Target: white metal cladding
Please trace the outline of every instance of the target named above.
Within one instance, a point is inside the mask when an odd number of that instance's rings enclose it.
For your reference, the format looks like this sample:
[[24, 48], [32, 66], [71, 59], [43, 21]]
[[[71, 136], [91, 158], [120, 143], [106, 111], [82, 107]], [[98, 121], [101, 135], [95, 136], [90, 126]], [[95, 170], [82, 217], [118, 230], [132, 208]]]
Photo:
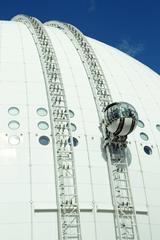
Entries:
[[[55, 195], [54, 170], [51, 144], [45, 146], [39, 145], [38, 138], [43, 134], [49, 136], [50, 130], [44, 133], [36, 127], [41, 118], [36, 113], [37, 108], [42, 106], [48, 109], [43, 76], [37, 51], [30, 33], [23, 24], [3, 21], [0, 25], [0, 110], [1, 117], [0, 126], [0, 190], [1, 194], [0, 203], [0, 234], [5, 240], [18, 239], [28, 240], [57, 239], [56, 199]], [[160, 186], [159, 182], [160, 176], [160, 151], [159, 147], [160, 135], [155, 125], [160, 123], [159, 89], [160, 85], [159, 76], [147, 67], [130, 57], [111, 47], [92, 39], [88, 38], [98, 58], [102, 68], [107, 78], [111, 93], [116, 101], [120, 100], [129, 102], [136, 107], [140, 118], [145, 124], [144, 128], [137, 127], [134, 133], [129, 138], [129, 147], [132, 157], [129, 169], [135, 205], [138, 211], [137, 218], [141, 239], [153, 240], [159, 240], [160, 230]], [[98, 118], [91, 90], [81, 62], [73, 46], [65, 35], [59, 30], [45, 27], [52, 40], [60, 66], [65, 88], [68, 105], [75, 114], [72, 121], [78, 128], [73, 134], [80, 142], [75, 148], [76, 167], [82, 227], [82, 239], [115, 239], [114, 232], [113, 215], [106, 163], [103, 158], [100, 148], [100, 140], [101, 134], [98, 128]], [[15, 117], [8, 116], [8, 108], [12, 106], [17, 106], [20, 110], [20, 114], [16, 116], [16, 120], [20, 122], [20, 128], [16, 130], [10, 130], [7, 123]], [[18, 135], [21, 141], [19, 145], [9, 145], [8, 138], [12, 135]], [[142, 148], [146, 145], [152, 148], [152, 155], [147, 155]], [[144, 132], [149, 136], [149, 140], [145, 141], [140, 138], [140, 132]], [[44, 118], [49, 124], [49, 116]], [[34, 212], [30, 207], [32, 201]], [[96, 207], [93, 212], [93, 201]]]

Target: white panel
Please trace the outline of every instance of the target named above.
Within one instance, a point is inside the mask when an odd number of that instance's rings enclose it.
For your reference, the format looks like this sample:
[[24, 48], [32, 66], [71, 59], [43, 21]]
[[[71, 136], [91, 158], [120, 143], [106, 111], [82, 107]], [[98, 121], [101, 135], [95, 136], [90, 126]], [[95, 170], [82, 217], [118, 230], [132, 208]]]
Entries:
[[[138, 228], [140, 237], [140, 239], [151, 240], [152, 239], [151, 236], [148, 224], [138, 224]], [[157, 238], [152, 238], [155, 240], [157, 240], [155, 239]], [[158, 237], [157, 239], [158, 240]]]
[[24, 165], [29, 164], [29, 157], [28, 148], [25, 147], [25, 146], [22, 148], [16, 147], [18, 148], [14, 148], [10, 146], [4, 149], [0, 149], [0, 156], [1, 158], [0, 165], [8, 165], [17, 164]]
[[77, 185], [78, 189], [78, 193], [79, 201], [80, 208], [81, 208], [84, 209], [82, 208], [88, 209], [86, 208], [91, 208], [92, 204], [92, 200], [91, 185], [89, 184], [82, 184], [78, 183]]
[[106, 163], [106, 167], [91, 167], [92, 177], [94, 185], [95, 184], [105, 184], [109, 185], [109, 181], [108, 170], [107, 165]]
[[98, 240], [102, 240], [107, 239], [113, 240], [116, 239], [115, 236], [114, 222], [113, 215], [112, 213], [97, 213], [97, 230]]
[[131, 162], [128, 169], [129, 169], [129, 171], [133, 170], [140, 171], [141, 169], [140, 170], [139, 160], [136, 147], [135, 142], [130, 142], [128, 145], [129, 151], [129, 155], [130, 159], [129, 162]]
[[38, 202], [55, 202], [56, 200], [56, 195], [55, 190], [54, 183], [52, 184], [44, 183], [34, 184], [33, 182], [32, 187], [32, 197], [33, 201]]
[[[155, 189], [159, 189], [160, 191], [160, 180], [159, 182], [160, 177], [160, 173], [152, 172], [143, 172], [144, 180], [146, 188]], [[157, 170], [159, 170], [158, 168]]]
[[160, 206], [160, 194], [156, 194], [159, 193], [160, 189], [148, 189], [146, 188], [147, 197], [148, 201], [148, 204], [152, 206]]
[[151, 237], [151, 232], [149, 224], [149, 217], [146, 215], [137, 214], [136, 216], [138, 225], [138, 229], [140, 237], [140, 239], [144, 239], [149, 240], [153, 239]]
[[141, 171], [135, 171], [131, 170], [129, 173], [130, 181], [132, 186], [134, 187], [138, 187], [143, 188], [144, 187], [142, 173]]
[[94, 151], [92, 150], [97, 151], [102, 151], [101, 147], [102, 145], [101, 139], [100, 136], [92, 136], [94, 137], [90, 136], [87, 136], [88, 146], [89, 151]]
[[18, 50], [13, 47], [9, 49], [7, 48], [2, 48], [1, 51], [1, 58], [2, 58], [4, 62], [18, 62], [16, 63], [20, 62], [21, 63], [23, 59], [22, 51], [20, 50], [16, 51]]
[[78, 166], [78, 169], [77, 167], [76, 172], [78, 183], [90, 183], [90, 174], [89, 167], [85, 166]]
[[[35, 63], [27, 63], [25, 64], [26, 78], [28, 82], [38, 83], [40, 82], [44, 83], [44, 81], [41, 65], [39, 64], [38, 66], [37, 61], [35, 65]], [[42, 91], [45, 87], [45, 83], [42, 88]], [[25, 55], [25, 59], [26, 61], [26, 57]]]
[[102, 184], [104, 185], [101, 184], [97, 185], [99, 184], [95, 185], [94, 183], [93, 188], [95, 201], [97, 204], [99, 209], [100, 208], [105, 208], [109, 209], [108, 208], [110, 209], [112, 206], [111, 198], [110, 187], [106, 185]]
[[30, 64], [32, 63], [35, 68], [35, 72], [38, 67], [40, 70], [40, 64], [38, 52], [32, 36], [30, 32], [27, 27], [23, 24], [19, 23], [19, 30], [21, 37], [21, 44], [23, 44], [23, 51], [25, 59], [25, 62]]
[[23, 223], [30, 222], [31, 218], [31, 208], [29, 203], [1, 203], [0, 206], [0, 213], [1, 211], [0, 218], [0, 224], [4, 224], [11, 223], [9, 224]]
[[104, 158], [104, 156], [103, 156], [101, 151], [95, 150], [93, 148], [93, 150], [89, 152], [90, 160], [92, 166], [97, 167], [102, 167], [106, 168], [106, 164], [107, 164], [106, 160]]
[[147, 205], [146, 203], [146, 199], [145, 195], [144, 188], [137, 187], [137, 188], [132, 187], [133, 200], [134, 200], [135, 207], [137, 211], [145, 211], [147, 210], [146, 205]]
[[88, 155], [86, 150], [84, 149], [85, 150], [80, 150], [76, 151], [75, 149], [74, 154], [75, 160], [75, 164], [78, 168], [78, 166], [87, 166], [87, 168], [89, 164], [88, 159]]
[[12, 239], [21, 240], [27, 240], [31, 239], [31, 224], [25, 223], [15, 224], [11, 224], [7, 223], [9, 224], [4, 224], [0, 225], [0, 236], [3, 236], [3, 240], [14, 240]]
[[154, 224], [156, 225], [151, 224], [152, 234], [152, 239], [157, 240], [159, 240], [160, 232], [160, 224]]
[[55, 184], [54, 167], [53, 165], [41, 165], [36, 166], [32, 165], [32, 170], [31, 168], [32, 174], [32, 182], [35, 183], [50, 183]]
[[[33, 83], [28, 83], [28, 87], [29, 97], [28, 102], [29, 100], [29, 104], [36, 104], [39, 105], [37, 104], [41, 105], [39, 104], [47, 105], [46, 92], [45, 87], [44, 89], [44, 84], [35, 82], [31, 82]], [[36, 93], [38, 92], [39, 94], [37, 95]]]
[[58, 240], [57, 222], [57, 213], [49, 212], [43, 212], [37, 213], [39, 212], [35, 213], [34, 213], [33, 217], [34, 225], [33, 223], [33, 228], [34, 240], [38, 240], [51, 239]]
[[148, 215], [138, 214], [136, 216], [138, 225], [141, 224], [148, 224], [149, 223], [149, 219]]
[[[99, 139], [97, 139], [100, 140], [101, 136], [101, 133], [99, 128], [99, 124], [98, 123], [89, 121], [85, 121], [85, 126], [87, 134], [87, 135], [92, 136], [99, 136]], [[93, 114], [93, 118], [94, 120], [94, 116]], [[97, 143], [98, 145], [99, 143], [99, 141]], [[92, 115], [91, 113], [90, 115]], [[92, 139], [93, 141], [93, 138]]]
[[[21, 41], [19, 37], [19, 30], [17, 25], [19, 24], [15, 23], [10, 24], [10, 22], [6, 22], [4, 23], [3, 23], [1, 27], [2, 31], [1, 32], [1, 47], [3, 48], [7, 48], [12, 51], [16, 50], [20, 50], [21, 48]], [[13, 47], [14, 45], [14, 49]]]
[[[96, 127], [97, 129], [99, 125], [99, 121], [98, 116], [99, 115], [95, 114], [95, 109], [93, 109], [93, 107], [87, 104], [85, 105], [87, 106], [83, 107], [82, 112], [85, 117], [86, 115], [85, 120], [86, 121], [91, 122], [95, 124], [94, 127], [94, 128]], [[99, 134], [97, 135], [101, 134], [99, 130]], [[95, 136], [95, 133], [94, 134]]]
[[[12, 102], [12, 105], [19, 104], [25, 104], [26, 102], [26, 94], [25, 85], [22, 83], [9, 83], [11, 84], [5, 83], [4, 82], [0, 84], [0, 92], [1, 100], [1, 104], [11, 104]], [[11, 77], [13, 77], [12, 74], [11, 72]]]
[[0, 184], [0, 190], [1, 194], [0, 203], [6, 202], [18, 202], [29, 201], [30, 199], [30, 185], [28, 184], [13, 184], [9, 183], [11, 184]]
[[38, 240], [51, 239], [58, 240], [57, 231], [57, 226], [56, 222], [46, 223], [48, 222], [43, 222], [41, 223], [34, 223], [34, 240]]
[[0, 183], [29, 183], [29, 166], [27, 167], [28, 166], [23, 167], [25, 166], [0, 166]]
[[50, 147], [46, 146], [41, 146], [38, 141], [38, 138], [34, 136], [34, 141], [36, 141], [31, 143], [35, 144], [39, 144], [40, 146], [36, 148], [33, 147], [32, 150], [31, 154], [31, 158], [32, 164], [41, 165], [46, 165], [44, 164], [48, 165], [47, 164], [53, 165], [53, 156], [52, 149]]
[[24, 82], [25, 80], [24, 69], [24, 65], [23, 63], [19, 63], [11, 62], [13, 63], [4, 62], [0, 62], [1, 73], [0, 76], [0, 81], [7, 82]]
[[83, 213], [81, 212], [80, 216], [81, 220], [81, 224], [82, 238], [84, 240], [96, 240], [95, 235], [95, 226], [94, 222], [93, 213]]
[[160, 224], [160, 203], [159, 201], [159, 206], [149, 206], [149, 208], [150, 220], [152, 224]]

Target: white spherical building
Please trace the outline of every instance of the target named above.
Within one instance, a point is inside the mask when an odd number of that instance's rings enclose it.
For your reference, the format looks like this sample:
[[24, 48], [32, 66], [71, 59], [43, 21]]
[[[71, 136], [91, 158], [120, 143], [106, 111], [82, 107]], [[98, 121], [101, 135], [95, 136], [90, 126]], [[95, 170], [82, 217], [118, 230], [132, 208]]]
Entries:
[[[159, 97], [160, 76], [138, 61], [114, 48], [90, 38], [86, 38], [69, 25], [53, 22], [43, 25], [36, 19], [19, 15], [11, 21], [0, 21], [0, 113], [1, 117], [0, 126], [0, 235], [3, 240], [93, 240], [117, 240], [121, 239], [146, 240], [159, 240], [160, 232], [160, 105]], [[108, 103], [115, 102], [127, 102], [134, 106], [139, 116], [138, 126], [127, 138], [125, 150], [128, 166], [125, 171], [120, 167], [111, 173], [103, 144], [104, 143], [100, 126], [101, 115], [97, 106], [107, 99]], [[120, 176], [127, 177], [129, 172], [129, 185], [126, 180], [126, 185], [115, 185], [120, 183]], [[101, 91], [98, 95], [97, 88], [107, 86], [108, 92]], [[127, 219], [129, 225], [121, 223]], [[118, 200], [117, 193], [122, 194]], [[94, 80], [94, 74], [99, 77]]]

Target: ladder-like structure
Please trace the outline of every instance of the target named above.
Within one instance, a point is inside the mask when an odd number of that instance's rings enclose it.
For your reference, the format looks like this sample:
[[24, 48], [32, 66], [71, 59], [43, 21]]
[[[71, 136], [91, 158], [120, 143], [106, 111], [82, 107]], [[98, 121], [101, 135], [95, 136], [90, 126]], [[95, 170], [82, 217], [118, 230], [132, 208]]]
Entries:
[[46, 25], [55, 27], [60, 29], [66, 34], [73, 44], [79, 55], [86, 71], [92, 90], [94, 99], [96, 104], [98, 114], [102, 133], [103, 137], [103, 144], [106, 154], [107, 159], [110, 182], [111, 189], [112, 199], [114, 210], [115, 233], [117, 240], [130, 240], [139, 240], [139, 236], [136, 217], [136, 213], [133, 201], [128, 171], [128, 165], [126, 157], [126, 148], [127, 144], [126, 139], [128, 137], [119, 137], [115, 138], [112, 134], [107, 131], [105, 117], [105, 113], [106, 109], [109, 105], [113, 103], [112, 97], [104, 74], [94, 51], [86, 38], [78, 29], [71, 25], [55, 21], [51, 21], [46, 23]]
[[31, 34], [36, 45], [41, 63], [44, 76], [50, 116], [51, 132], [53, 147], [54, 161], [55, 169], [56, 191], [58, 214], [58, 226], [59, 240], [67, 240], [71, 239], [76, 240], [81, 240], [80, 215], [77, 191], [77, 186], [75, 168], [73, 148], [73, 139], [71, 131], [70, 119], [69, 112], [67, 105], [65, 93], [61, 74], [59, 65], [56, 56], [55, 52], [50, 39], [44, 27], [40, 21], [35, 18], [23, 15], [18, 15], [12, 19], [15, 21], [21, 22], [26, 25]]

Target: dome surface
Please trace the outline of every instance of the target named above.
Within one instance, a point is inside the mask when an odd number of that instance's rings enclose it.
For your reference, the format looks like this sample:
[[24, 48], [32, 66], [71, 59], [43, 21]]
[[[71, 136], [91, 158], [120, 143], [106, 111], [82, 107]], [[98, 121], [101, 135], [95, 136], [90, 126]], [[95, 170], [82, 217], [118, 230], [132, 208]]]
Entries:
[[[57, 190], [55, 170], [55, 155], [53, 146], [57, 144], [53, 137], [51, 117], [52, 111], [49, 106], [44, 77], [44, 71], [37, 46], [29, 29], [23, 22], [9, 21], [0, 21], [0, 112], [1, 118], [0, 127], [0, 235], [3, 240], [58, 240]], [[106, 79], [112, 98], [114, 102], [127, 102], [134, 106], [139, 116], [138, 126], [128, 137], [127, 156], [129, 176], [136, 214], [138, 228], [140, 239], [151, 240], [159, 240], [160, 231], [160, 112], [159, 90], [160, 86], [160, 76], [144, 65], [131, 57], [112, 47], [93, 39], [86, 37], [97, 57]], [[83, 62], [73, 42], [62, 29], [55, 26], [43, 25], [53, 46], [60, 69], [68, 109], [70, 117], [70, 127], [72, 131], [73, 141], [68, 138], [68, 146], [73, 144], [74, 156], [74, 164], [80, 213], [81, 232], [82, 240], [116, 240], [114, 218], [114, 211], [107, 163], [102, 146], [102, 134], [99, 127], [99, 119], [96, 106], [89, 79]]]

